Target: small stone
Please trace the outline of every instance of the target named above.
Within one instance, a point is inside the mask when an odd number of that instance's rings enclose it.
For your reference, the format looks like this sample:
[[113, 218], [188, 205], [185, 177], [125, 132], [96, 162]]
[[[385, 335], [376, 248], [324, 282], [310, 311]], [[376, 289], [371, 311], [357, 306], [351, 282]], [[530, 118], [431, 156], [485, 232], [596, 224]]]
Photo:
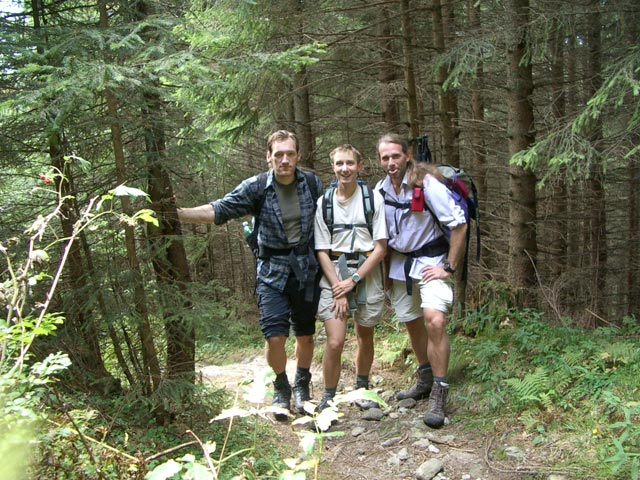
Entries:
[[393, 455], [387, 459], [387, 465], [391, 467], [395, 467], [399, 466], [400, 462], [400, 459], [395, 455]]
[[406, 448], [402, 448], [397, 454], [398, 457], [400, 461], [406, 461], [410, 456], [408, 451]]
[[399, 443], [402, 438], [403, 437], [393, 437], [384, 441], [381, 445], [384, 447], [388, 447], [396, 444]]
[[381, 409], [377, 408], [370, 408], [372, 409], [365, 410], [362, 416], [362, 419], [367, 420], [375, 421], [379, 421], [384, 417], [384, 413]]
[[402, 400], [398, 402], [397, 407], [400, 408], [411, 409], [415, 407], [417, 403], [416, 399], [411, 398], [407, 398]]
[[464, 474], [461, 478], [461, 480], [470, 480], [472, 479], [471, 475], [467, 474]]
[[428, 446], [428, 448], [429, 452], [433, 454], [438, 454], [440, 453], [440, 449], [439, 448], [432, 444]]
[[433, 458], [427, 461], [422, 464], [418, 468], [415, 475], [417, 480], [432, 480], [439, 472], [443, 470], [443, 463], [438, 459]]
[[366, 430], [364, 427], [356, 427], [352, 430], [351, 434], [353, 437], [357, 437], [363, 434]]
[[524, 451], [519, 448], [514, 446], [510, 446], [505, 448], [505, 453], [506, 457], [515, 460], [524, 460], [525, 456], [525, 455]]
[[428, 449], [431, 444], [429, 440], [425, 438], [423, 438], [411, 444], [413, 447], [423, 449]]
[[434, 443], [441, 444], [450, 444], [454, 442], [455, 436], [450, 434], [440, 435], [430, 431], [426, 433], [425, 437]]

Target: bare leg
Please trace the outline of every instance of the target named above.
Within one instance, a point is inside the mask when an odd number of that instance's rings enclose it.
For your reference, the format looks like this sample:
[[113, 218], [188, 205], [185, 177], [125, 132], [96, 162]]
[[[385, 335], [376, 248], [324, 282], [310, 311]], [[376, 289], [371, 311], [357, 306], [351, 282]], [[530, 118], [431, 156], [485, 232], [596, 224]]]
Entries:
[[325, 387], [333, 388], [337, 387], [339, 381], [341, 370], [341, 357], [344, 346], [346, 334], [346, 320], [334, 319], [325, 321], [325, 329], [327, 337], [323, 359], [323, 379]]

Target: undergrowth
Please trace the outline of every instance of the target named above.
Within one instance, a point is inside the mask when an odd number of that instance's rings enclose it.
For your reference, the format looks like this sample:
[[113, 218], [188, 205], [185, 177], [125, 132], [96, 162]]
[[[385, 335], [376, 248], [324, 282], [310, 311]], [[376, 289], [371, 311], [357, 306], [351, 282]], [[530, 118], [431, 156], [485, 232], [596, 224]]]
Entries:
[[638, 478], [638, 465], [640, 454], [640, 376], [640, 350], [637, 346], [640, 328], [635, 318], [624, 319], [622, 327], [603, 327], [588, 331], [566, 324], [554, 324], [537, 311], [513, 309], [494, 319], [493, 324], [477, 322], [483, 328], [453, 337], [453, 369], [458, 377], [456, 384], [462, 383], [457, 398], [468, 405], [471, 411], [493, 421], [485, 423], [484, 428], [501, 421], [506, 424], [516, 419], [528, 436], [531, 447], [542, 447], [556, 443], [563, 444], [567, 454], [562, 460], [566, 467], [576, 467], [598, 478]]

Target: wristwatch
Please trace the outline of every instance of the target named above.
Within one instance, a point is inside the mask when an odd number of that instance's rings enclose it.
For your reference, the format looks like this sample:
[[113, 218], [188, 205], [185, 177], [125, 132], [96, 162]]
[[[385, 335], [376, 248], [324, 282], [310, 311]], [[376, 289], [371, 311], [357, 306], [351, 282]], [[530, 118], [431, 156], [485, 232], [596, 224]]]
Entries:
[[351, 277], [352, 280], [356, 285], [361, 279], [360, 275], [356, 272], [354, 272]]
[[443, 267], [445, 271], [451, 274], [454, 274], [456, 271], [456, 269], [452, 267], [450, 263], [447, 261], [445, 261]]

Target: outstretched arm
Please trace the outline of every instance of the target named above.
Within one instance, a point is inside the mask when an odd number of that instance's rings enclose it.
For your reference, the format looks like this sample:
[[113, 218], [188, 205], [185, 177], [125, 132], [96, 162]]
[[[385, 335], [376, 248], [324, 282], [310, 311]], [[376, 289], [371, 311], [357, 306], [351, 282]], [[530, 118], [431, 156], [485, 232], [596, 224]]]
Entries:
[[178, 208], [177, 211], [178, 218], [181, 223], [200, 224], [213, 224], [215, 219], [215, 213], [212, 204], [207, 204], [196, 207], [188, 208]]

